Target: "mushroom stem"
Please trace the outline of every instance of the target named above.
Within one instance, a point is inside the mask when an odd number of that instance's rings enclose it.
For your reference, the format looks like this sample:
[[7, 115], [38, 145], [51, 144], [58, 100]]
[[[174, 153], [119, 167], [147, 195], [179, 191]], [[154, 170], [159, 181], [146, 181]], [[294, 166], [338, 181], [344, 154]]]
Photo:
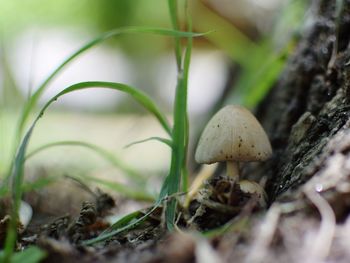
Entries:
[[239, 167], [238, 162], [232, 161], [227, 161], [226, 164], [227, 175], [232, 178], [233, 178], [235, 182], [238, 182], [239, 180]]

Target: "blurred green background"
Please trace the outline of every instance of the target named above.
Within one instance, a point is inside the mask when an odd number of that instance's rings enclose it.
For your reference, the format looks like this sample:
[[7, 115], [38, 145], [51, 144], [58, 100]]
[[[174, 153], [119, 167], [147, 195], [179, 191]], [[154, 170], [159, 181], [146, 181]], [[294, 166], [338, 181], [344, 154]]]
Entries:
[[[286, 61], [295, 46], [304, 18], [307, 1], [297, 0], [201, 0], [190, 0], [189, 9], [193, 22], [193, 30], [197, 32], [215, 31], [204, 37], [195, 39], [189, 81], [189, 108], [192, 148], [198, 133], [211, 113], [219, 106], [229, 103], [240, 103], [252, 109], [274, 84]], [[50, 72], [69, 55], [88, 41], [106, 31], [125, 26], [142, 26], [171, 27], [166, 0], [78, 0], [45, 1], [41, 0], [0, 0], [0, 175], [5, 173], [11, 161], [16, 123], [24, 102]], [[157, 142], [149, 142], [124, 149], [125, 144], [152, 136], [166, 136], [154, 120], [143, 112], [141, 108], [124, 95], [109, 91], [86, 91], [71, 95], [61, 100], [48, 112], [40, 123], [30, 144], [30, 149], [58, 140], [75, 140], [92, 142], [113, 152], [129, 165], [146, 175], [164, 176], [168, 170], [170, 150]], [[120, 82], [135, 86], [150, 94], [166, 113], [171, 114], [176, 81], [176, 70], [173, 52], [173, 39], [169, 37], [140, 34], [118, 36], [100, 45], [78, 59], [53, 81], [41, 100], [42, 104], [60, 90], [79, 81], [98, 80]], [[86, 150], [69, 147], [63, 147], [42, 152], [28, 163], [28, 169], [35, 174], [39, 167], [58, 171], [62, 174], [81, 173], [123, 181], [123, 174], [110, 167], [109, 163]]]

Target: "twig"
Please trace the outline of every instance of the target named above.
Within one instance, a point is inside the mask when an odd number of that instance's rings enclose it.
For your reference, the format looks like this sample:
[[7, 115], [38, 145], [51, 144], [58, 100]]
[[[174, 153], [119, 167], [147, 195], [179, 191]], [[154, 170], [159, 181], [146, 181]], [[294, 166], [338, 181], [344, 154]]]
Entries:
[[315, 205], [319, 212], [321, 216], [321, 221], [319, 230], [315, 237], [310, 245], [306, 247], [305, 252], [306, 250], [307, 257], [304, 262], [309, 263], [319, 262], [323, 262], [329, 254], [332, 242], [334, 237], [335, 231], [336, 221], [334, 213], [330, 205], [318, 192], [313, 189], [308, 187], [304, 191], [305, 194], [310, 201]]

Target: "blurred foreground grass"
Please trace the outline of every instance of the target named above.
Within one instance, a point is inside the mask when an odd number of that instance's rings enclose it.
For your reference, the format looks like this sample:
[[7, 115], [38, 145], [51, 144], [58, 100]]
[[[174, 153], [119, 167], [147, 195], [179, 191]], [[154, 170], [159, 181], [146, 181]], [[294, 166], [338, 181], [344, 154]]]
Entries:
[[[151, 116], [132, 114], [103, 114], [60, 112], [51, 112], [47, 117], [42, 119], [34, 134], [29, 147], [29, 152], [41, 146], [52, 142], [68, 140], [75, 140], [79, 141], [90, 142], [114, 153], [131, 166], [145, 175], [161, 175], [167, 171], [170, 154], [169, 148], [158, 142], [152, 141], [125, 149], [123, 147], [134, 141], [153, 136], [165, 136], [165, 133], [155, 120]], [[61, 170], [63, 173], [70, 169], [81, 172], [98, 173], [105, 174], [101, 171], [113, 171], [113, 178], [123, 177], [123, 174], [113, 167], [105, 160], [94, 153], [82, 148], [67, 146], [61, 146], [46, 150], [38, 154], [28, 161], [27, 167], [46, 167], [53, 169]], [[10, 144], [13, 138], [15, 123], [14, 114], [8, 113], [3, 115], [6, 120], [7, 126], [13, 128], [4, 130], [1, 137], [4, 151], [10, 153]], [[2, 160], [7, 160], [10, 156], [2, 155]], [[4, 161], [2, 167], [9, 162]]]

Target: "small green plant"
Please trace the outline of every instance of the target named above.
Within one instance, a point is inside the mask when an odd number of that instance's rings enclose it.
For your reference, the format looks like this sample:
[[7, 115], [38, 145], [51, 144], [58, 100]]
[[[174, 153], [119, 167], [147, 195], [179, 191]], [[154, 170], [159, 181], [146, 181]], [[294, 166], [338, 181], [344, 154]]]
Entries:
[[[120, 168], [129, 176], [138, 180], [144, 180], [133, 169], [124, 165], [119, 159], [97, 146], [84, 142], [77, 142], [73, 141], [52, 143], [41, 147], [27, 155], [27, 147], [36, 125], [43, 116], [49, 106], [62, 96], [80, 90], [95, 88], [106, 88], [126, 93], [137, 101], [157, 119], [170, 138], [152, 138], [165, 143], [171, 147], [171, 161], [169, 174], [165, 179], [160, 193], [152, 209], [145, 215], [141, 216], [139, 212], [132, 213], [116, 223], [108, 232], [104, 233], [94, 241], [86, 242], [86, 244], [105, 239], [119, 232], [136, 225], [143, 220], [159, 206], [164, 203], [166, 214], [166, 221], [169, 231], [174, 228], [177, 201], [174, 197], [180, 190], [181, 180], [183, 185], [182, 190], [187, 191], [187, 175], [186, 162], [188, 138], [187, 95], [187, 86], [192, 44], [192, 37], [202, 36], [203, 34], [191, 32], [191, 21], [187, 15], [188, 28], [186, 32], [180, 30], [177, 11], [177, 0], [169, 0], [168, 2], [173, 29], [145, 27], [128, 27], [109, 32], [93, 40], [74, 53], [58, 66], [30, 97], [25, 105], [18, 124], [16, 140], [16, 153], [4, 185], [10, 184], [12, 199], [12, 210], [11, 219], [7, 233], [5, 248], [1, 255], [4, 262], [9, 262], [17, 256], [14, 252], [17, 236], [16, 230], [18, 218], [18, 212], [23, 191], [24, 173], [24, 162], [33, 155], [43, 150], [54, 146], [65, 145], [72, 145], [85, 147], [98, 153]], [[125, 33], [148, 33], [175, 37], [175, 51], [178, 73], [178, 81], [175, 92], [173, 128], [169, 123], [166, 117], [149, 96], [140, 90], [125, 84], [97, 81], [81, 82], [64, 89], [49, 100], [43, 107], [26, 132], [24, 132], [30, 114], [35, 108], [39, 99], [53, 78], [72, 61], [91, 48], [110, 38]], [[120, 185], [102, 181], [98, 182], [118, 190], [128, 196], [145, 200], [153, 200], [152, 196], [142, 193], [144, 195], [138, 195], [133, 191], [125, 191]], [[184, 53], [180, 40], [182, 38], [187, 38], [187, 43]], [[185, 9], [187, 14], [187, 5]]]

